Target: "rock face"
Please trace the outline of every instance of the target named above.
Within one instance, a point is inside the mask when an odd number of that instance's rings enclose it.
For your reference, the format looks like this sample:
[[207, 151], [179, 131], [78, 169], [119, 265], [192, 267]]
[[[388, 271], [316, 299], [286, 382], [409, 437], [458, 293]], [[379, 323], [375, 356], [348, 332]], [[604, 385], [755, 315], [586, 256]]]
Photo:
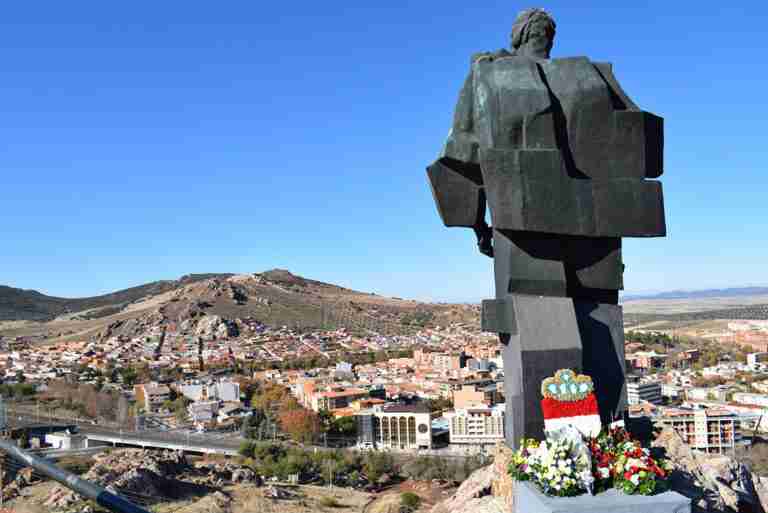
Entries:
[[653, 446], [662, 449], [673, 464], [675, 469], [670, 478], [672, 489], [692, 499], [693, 511], [738, 512], [764, 512], [768, 506], [768, 481], [752, 474], [746, 466], [727, 456], [717, 456], [699, 453], [691, 449], [675, 431], [666, 428], [654, 441]]
[[500, 444], [494, 449], [494, 463], [490, 465], [477, 470], [466, 479], [451, 497], [435, 505], [430, 513], [508, 513], [513, 510], [514, 490], [514, 483], [507, 471], [513, 451], [504, 445]]
[[[169, 451], [159, 452], [140, 450], [121, 450], [95, 456], [96, 462], [90, 470], [82, 476], [86, 480], [97, 484], [112, 492], [136, 499], [146, 497], [151, 499], [165, 497], [167, 488], [172, 487], [174, 477], [191, 468], [182, 453]], [[65, 508], [79, 500], [79, 496], [66, 487], [58, 486], [52, 492], [45, 504], [48, 508]]]
[[240, 334], [236, 323], [216, 315], [205, 315], [199, 320], [195, 330], [195, 334], [204, 338], [227, 338], [236, 337]]
[[[249, 468], [228, 462], [200, 463], [194, 466], [190, 465], [182, 453], [170, 451], [162, 452], [143, 450], [128, 449], [95, 456], [96, 464], [81, 477], [105, 488], [114, 493], [123, 495], [133, 501], [147, 503], [174, 497], [182, 485], [202, 486], [208, 489], [238, 483], [251, 483], [260, 486], [260, 478]], [[52, 510], [66, 508], [79, 501], [79, 497], [66, 487], [58, 486], [52, 490], [44, 505]], [[221, 503], [220, 493], [214, 502]]]

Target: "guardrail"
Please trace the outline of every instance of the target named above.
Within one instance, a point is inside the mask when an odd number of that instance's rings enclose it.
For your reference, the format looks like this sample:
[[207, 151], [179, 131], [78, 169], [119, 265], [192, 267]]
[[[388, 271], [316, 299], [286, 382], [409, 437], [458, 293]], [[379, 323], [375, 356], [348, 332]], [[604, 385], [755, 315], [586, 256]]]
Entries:
[[149, 513], [148, 511], [119, 496], [114, 494], [99, 486], [58, 467], [50, 462], [18, 447], [14, 444], [6, 440], [0, 439], [0, 448], [16, 460], [57, 481], [66, 487], [110, 510], [120, 513]]

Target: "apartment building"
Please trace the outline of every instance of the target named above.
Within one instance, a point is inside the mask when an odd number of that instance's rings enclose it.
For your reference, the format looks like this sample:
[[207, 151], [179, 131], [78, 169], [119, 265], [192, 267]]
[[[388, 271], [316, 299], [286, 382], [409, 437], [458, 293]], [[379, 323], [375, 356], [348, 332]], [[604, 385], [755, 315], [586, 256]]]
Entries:
[[171, 391], [169, 387], [165, 385], [161, 385], [157, 383], [146, 383], [134, 386], [134, 392], [137, 404], [143, 408], [145, 412], [150, 412], [157, 411], [162, 405], [166, 401], [170, 400]]
[[692, 448], [706, 453], [721, 454], [731, 453], [741, 441], [741, 424], [738, 415], [729, 411], [709, 408], [711, 409], [687, 410], [667, 410], [666, 414], [656, 422], [666, 426], [672, 426]]
[[461, 385], [461, 389], [453, 391], [453, 406], [457, 409], [465, 408], [471, 405], [481, 404], [490, 407], [498, 402], [499, 394], [496, 384], [492, 382], [483, 384], [473, 384]]
[[753, 393], [735, 392], [732, 397], [733, 402], [741, 404], [750, 405], [755, 405], [763, 407], [768, 407], [768, 395], [764, 394]]
[[448, 420], [449, 430], [450, 444], [471, 444], [476, 445], [495, 444], [504, 440], [505, 403], [492, 406], [480, 403], [463, 408], [457, 408], [453, 411], [445, 413], [444, 417]]
[[690, 401], [701, 400], [706, 400], [725, 401], [726, 399], [729, 388], [726, 386], [719, 386], [715, 387], [695, 387], [686, 389], [685, 393], [686, 399]]
[[367, 390], [360, 388], [351, 388], [337, 387], [326, 391], [316, 392], [312, 395], [310, 401], [311, 409], [317, 412], [324, 410], [329, 411], [348, 407], [354, 401], [368, 397], [369, 394]]
[[440, 370], [457, 370], [466, 367], [466, 363], [468, 358], [466, 354], [462, 351], [456, 352], [432, 352], [421, 349], [414, 350], [413, 363], [417, 366], [430, 366]]
[[647, 371], [651, 369], [655, 369], [662, 368], [666, 359], [669, 357], [665, 354], [660, 354], [653, 351], [639, 351], [625, 356], [627, 367]]
[[178, 386], [178, 391], [187, 398], [193, 402], [202, 401], [211, 401], [236, 402], [240, 401], [240, 388], [237, 382], [226, 380], [205, 383], [198, 381], [184, 383]]
[[657, 382], [651, 382], [629, 381], [627, 384], [627, 399], [629, 405], [636, 405], [642, 402], [648, 402], [654, 404], [661, 404], [662, 400], [662, 385]]

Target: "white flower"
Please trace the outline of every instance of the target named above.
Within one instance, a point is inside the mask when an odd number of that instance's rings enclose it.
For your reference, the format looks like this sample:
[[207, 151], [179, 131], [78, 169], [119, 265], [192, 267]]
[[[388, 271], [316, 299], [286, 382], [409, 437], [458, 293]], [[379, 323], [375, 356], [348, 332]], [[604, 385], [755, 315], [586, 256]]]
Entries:
[[630, 480], [636, 487], [639, 483], [640, 478], [638, 474], [633, 474], [630, 479]]
[[610, 473], [609, 469], [606, 467], [600, 467], [598, 470], [602, 478], [605, 479], [609, 477]]

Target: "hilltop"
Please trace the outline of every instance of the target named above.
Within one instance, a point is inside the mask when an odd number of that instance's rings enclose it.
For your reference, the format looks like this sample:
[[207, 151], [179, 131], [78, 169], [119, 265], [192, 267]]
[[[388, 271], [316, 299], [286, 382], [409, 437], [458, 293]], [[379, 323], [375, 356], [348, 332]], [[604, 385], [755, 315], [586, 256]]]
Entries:
[[302, 277], [283, 269], [274, 269], [260, 273], [235, 275], [226, 273], [189, 275], [176, 280], [154, 282], [96, 297], [73, 299], [56, 298], [36, 292], [6, 287], [0, 288], [0, 322], [0, 335], [37, 337], [46, 340], [96, 337], [101, 338], [117, 335], [133, 336], [163, 325], [181, 326], [186, 331], [213, 331], [236, 337], [237, 327], [247, 320], [278, 327], [335, 329], [341, 327], [395, 334], [403, 332], [407, 327], [460, 322], [479, 324], [479, 307], [472, 305], [434, 304], [381, 296]]

